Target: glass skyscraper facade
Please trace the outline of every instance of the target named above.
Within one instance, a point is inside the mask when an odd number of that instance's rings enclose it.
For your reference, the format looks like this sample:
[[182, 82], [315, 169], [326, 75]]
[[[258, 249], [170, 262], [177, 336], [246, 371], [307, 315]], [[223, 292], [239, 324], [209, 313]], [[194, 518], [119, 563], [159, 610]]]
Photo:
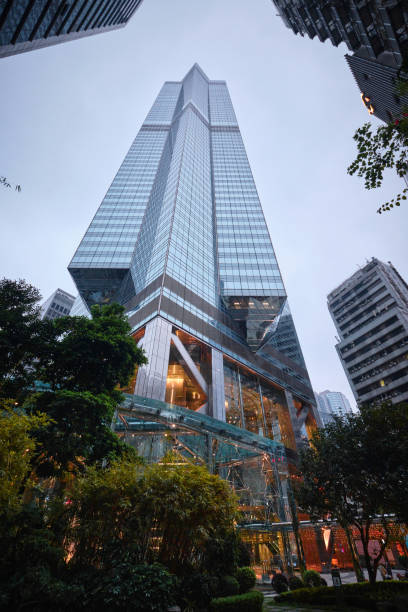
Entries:
[[[118, 301], [125, 306], [135, 340], [145, 351], [149, 363], [137, 369], [126, 391], [128, 395], [117, 430], [149, 460], [156, 460], [170, 448], [193, 461], [204, 461], [212, 470], [228, 479], [239, 492], [248, 539], [254, 544], [259, 567], [265, 569], [274, 555], [288, 565], [294, 550], [286, 527], [290, 520], [289, 479], [299, 449], [319, 422], [312, 390], [288, 304], [287, 297], [226, 83], [209, 79], [198, 65], [194, 65], [181, 82], [165, 82], [68, 267], [81, 297], [88, 306]], [[257, 527], [261, 522], [264, 536]]]
[[0, 57], [3, 57], [36, 49], [123, 27], [127, 22], [143, 0], [34, 0], [0, 0]]
[[165, 82], [70, 263], [69, 269], [82, 297], [89, 306], [114, 300], [125, 305], [134, 333], [146, 352], [150, 363], [138, 372], [134, 390], [136, 394], [200, 410], [214, 417], [266, 435], [271, 435], [272, 429], [294, 449], [315, 421], [314, 397], [291, 316], [283, 283], [226, 83], [209, 80], [198, 65], [194, 65], [182, 82]]

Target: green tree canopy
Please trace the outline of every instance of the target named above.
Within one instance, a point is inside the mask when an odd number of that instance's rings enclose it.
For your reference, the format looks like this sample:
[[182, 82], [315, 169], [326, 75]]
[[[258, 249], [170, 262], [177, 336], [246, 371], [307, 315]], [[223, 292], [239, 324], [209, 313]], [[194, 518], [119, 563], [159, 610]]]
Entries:
[[40, 310], [38, 303], [41, 297], [37, 289], [23, 280], [14, 281], [3, 278], [0, 283], [0, 397], [19, 399], [25, 396], [29, 387], [33, 385], [36, 375], [36, 364], [38, 359], [44, 358], [47, 353], [48, 347], [54, 336], [53, 325], [48, 321], [42, 321], [39, 317]]
[[113, 559], [130, 549], [134, 554], [135, 561], [141, 563], [158, 561], [173, 571], [180, 572], [184, 566], [197, 566], [206, 542], [222, 530], [232, 530], [237, 510], [235, 497], [228, 484], [217, 476], [211, 475], [205, 467], [186, 463], [162, 463], [146, 466], [122, 460], [114, 463], [107, 469], [91, 468], [74, 482], [69, 498], [64, 504], [65, 522], [57, 514], [57, 522], [66, 524], [65, 538], [74, 552], [71, 563], [80, 568], [91, 566], [109, 567]]
[[[375, 582], [376, 570], [390, 537], [390, 522], [397, 519], [406, 520], [408, 480], [408, 457], [406, 441], [408, 437], [408, 405], [384, 405], [363, 407], [360, 415], [351, 415], [343, 419], [336, 419], [334, 423], [314, 433], [311, 446], [301, 453], [300, 465], [303, 481], [295, 491], [299, 506], [315, 520], [321, 519], [336, 520], [345, 528], [355, 526], [360, 533], [365, 559], [371, 582]], [[372, 561], [369, 554], [370, 529], [374, 522], [381, 524], [383, 535], [378, 554]]]
[[119, 440], [111, 430], [111, 424], [115, 409], [123, 397], [116, 385], [126, 385], [136, 366], [147, 362], [144, 354], [129, 334], [130, 327], [121, 305], [92, 306], [92, 319], [81, 317], [63, 317], [54, 321], [55, 337], [49, 344], [49, 352], [39, 362], [37, 368], [37, 378], [50, 385], [51, 390], [31, 395], [25, 403], [25, 408], [31, 412], [41, 411], [49, 416], [51, 423], [35, 432], [36, 439], [47, 449], [47, 453], [37, 453], [35, 464], [38, 474], [44, 476], [62, 473], [119, 454], [131, 454], [133, 449]]
[[22, 493], [31, 469], [30, 464], [32, 455], [38, 444], [30, 435], [32, 431], [47, 425], [47, 419], [44, 414], [28, 415], [16, 411], [15, 406], [10, 402], [0, 400], [0, 513], [17, 511], [22, 505]]
[[50, 384], [53, 390], [62, 389], [77, 392], [89, 392], [96, 395], [105, 393], [115, 398], [122, 396], [114, 390], [118, 385], [125, 386], [134, 372], [135, 364], [147, 363], [143, 352], [130, 335], [130, 327], [123, 307], [117, 304], [99, 306], [95, 305], [91, 309], [92, 318], [80, 317], [62, 317], [54, 320], [55, 337], [53, 342], [49, 344], [47, 357], [42, 360], [38, 373], [42, 381]]
[[[63, 317], [50, 322], [39, 319], [39, 291], [25, 282], [3, 279], [0, 283], [0, 350], [3, 357], [0, 366], [0, 397], [12, 399], [12, 404], [22, 404], [24, 410], [32, 416], [40, 412], [48, 416], [48, 423], [42, 422], [31, 434], [37, 443], [36, 450], [31, 453], [31, 463], [38, 476], [62, 475], [65, 471], [82, 467], [86, 464], [122, 454], [132, 454], [132, 449], [119, 440], [110, 429], [115, 409], [123, 397], [117, 387], [126, 385], [133, 374], [136, 366], [147, 362], [144, 354], [130, 335], [130, 328], [123, 307], [117, 304], [92, 307], [92, 319], [81, 317]], [[43, 381], [49, 390], [35, 393], [35, 383]]]

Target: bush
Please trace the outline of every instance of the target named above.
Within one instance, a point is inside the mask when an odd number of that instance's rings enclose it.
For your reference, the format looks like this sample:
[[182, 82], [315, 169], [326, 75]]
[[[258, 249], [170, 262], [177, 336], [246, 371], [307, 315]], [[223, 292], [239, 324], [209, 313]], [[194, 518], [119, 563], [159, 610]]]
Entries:
[[176, 578], [168, 573], [166, 569], [159, 564], [149, 565], [134, 565], [125, 562], [116, 564], [110, 571], [97, 571], [93, 580], [87, 586], [83, 600], [79, 602], [88, 612], [98, 611], [102, 609], [107, 609], [111, 611], [120, 611], [124, 610], [138, 612], [164, 612], [175, 600]]
[[278, 594], [288, 590], [288, 588], [289, 588], [287, 579], [282, 573], [278, 573], [273, 576], [271, 583], [273, 588]]
[[402, 568], [407, 569], [408, 569], [408, 556], [404, 555], [399, 555], [398, 560]]
[[290, 576], [289, 579], [288, 584], [289, 582], [289, 587], [291, 591], [302, 588], [305, 586], [302, 580], [297, 576]]
[[210, 605], [211, 612], [262, 612], [263, 602], [263, 594], [257, 591], [252, 591], [241, 595], [214, 599], [213, 599]]
[[180, 582], [178, 592], [179, 592], [178, 601], [182, 608], [188, 607], [186, 608], [194, 607], [195, 610], [208, 610], [210, 602], [218, 593], [219, 589], [219, 582], [218, 578], [197, 572], [194, 572], [183, 577]]
[[[349, 606], [356, 606], [367, 609], [375, 609], [376, 602], [385, 601], [390, 601], [397, 597], [401, 597], [408, 594], [408, 582], [400, 581], [386, 581], [382, 582], [378, 582], [373, 586], [368, 583], [356, 583], [343, 585], [341, 589], [345, 604]], [[276, 602], [319, 605], [334, 605], [336, 601], [336, 596], [335, 587], [323, 587], [305, 588], [281, 594], [274, 598]]]
[[237, 562], [239, 567], [245, 567], [250, 566], [252, 560], [252, 556], [250, 548], [248, 544], [242, 541], [238, 535], [237, 544]]
[[249, 567], [242, 567], [237, 570], [236, 577], [238, 581], [239, 585], [239, 590], [240, 594], [245, 593], [254, 587], [256, 583], [256, 576], [254, 571]]
[[320, 575], [317, 571], [313, 570], [307, 570], [302, 574], [303, 581], [306, 587], [316, 587], [321, 586], [321, 579]]
[[239, 593], [240, 586], [238, 580], [232, 576], [224, 576], [220, 578], [219, 589], [219, 595], [222, 597], [226, 597], [236, 595]]
[[327, 581], [322, 577], [320, 577], [320, 586], [327, 586]]

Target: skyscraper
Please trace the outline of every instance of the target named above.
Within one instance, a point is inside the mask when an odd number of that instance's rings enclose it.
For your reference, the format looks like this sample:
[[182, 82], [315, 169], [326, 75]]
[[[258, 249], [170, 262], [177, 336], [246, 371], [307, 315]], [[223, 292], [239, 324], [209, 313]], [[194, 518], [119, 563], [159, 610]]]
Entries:
[[182, 82], [166, 82], [160, 92], [69, 265], [69, 270], [86, 305], [116, 300], [125, 305], [134, 334], [145, 350], [149, 363], [139, 369], [133, 391], [139, 396], [160, 400], [202, 412], [245, 429], [282, 440], [292, 449], [307, 436], [307, 430], [315, 425], [314, 397], [291, 316], [284, 287], [227, 87], [225, 81], [210, 81], [198, 65], [194, 65]]
[[334, 416], [344, 417], [348, 414], [352, 414], [352, 409], [350, 403], [344, 394], [340, 392], [326, 390], [319, 393], [315, 393], [319, 413], [324, 426], [333, 421]]
[[370, 113], [387, 122], [400, 114], [402, 107], [395, 90], [395, 78], [404, 58], [408, 53], [408, 3], [402, 0], [272, 0], [284, 22], [295, 34], [306, 35], [313, 39], [317, 36], [322, 43], [329, 38], [336, 47], [343, 41], [354, 55], [346, 55], [347, 62], [364, 97], [362, 98]]
[[340, 337], [336, 348], [356, 399], [360, 403], [377, 403], [387, 401], [396, 403], [408, 400], [408, 286], [390, 262], [386, 264], [374, 258], [328, 295], [328, 307]]
[[293, 509], [290, 482], [297, 451], [320, 421], [286, 295], [226, 82], [209, 80], [198, 65], [194, 65], [181, 82], [165, 82], [68, 267], [80, 294], [87, 306], [118, 301], [125, 307], [135, 340], [144, 348], [149, 364], [136, 369], [117, 414], [116, 431], [148, 461], [159, 461], [169, 450], [183, 460], [206, 464], [209, 470], [227, 480], [237, 493], [242, 513], [241, 534], [252, 548], [259, 574], [269, 567], [290, 566], [303, 554], [287, 527]]
[[408, 97], [400, 95], [397, 90], [397, 82], [400, 77], [400, 72], [398, 66], [392, 66], [382, 63], [377, 60], [360, 57], [357, 54], [345, 56], [361, 94], [361, 98], [369, 113], [387, 123], [401, 117], [404, 108], [408, 107]]
[[0, 0], [0, 58], [48, 46], [123, 27], [140, 5], [143, 0], [69, 0], [65, 1], [55, 0]]
[[69, 315], [75, 300], [74, 296], [58, 288], [41, 306], [41, 313], [40, 315], [42, 319], [53, 319]]
[[378, 59], [386, 63], [401, 64], [403, 57], [408, 51], [408, 11], [406, 1], [401, 0], [272, 0], [286, 26], [296, 34], [302, 35], [306, 34], [312, 39], [316, 36], [323, 42], [329, 38], [336, 47], [341, 42], [345, 42], [349, 50], [359, 54], [363, 57]]

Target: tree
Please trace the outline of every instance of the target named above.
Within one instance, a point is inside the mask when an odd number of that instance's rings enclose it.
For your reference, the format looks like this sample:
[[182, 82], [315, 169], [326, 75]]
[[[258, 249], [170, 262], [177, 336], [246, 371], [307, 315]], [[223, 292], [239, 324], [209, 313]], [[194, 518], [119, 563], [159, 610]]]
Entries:
[[14, 281], [3, 278], [0, 282], [0, 397], [21, 400], [33, 384], [36, 376], [35, 365], [36, 361], [47, 354], [47, 348], [54, 335], [52, 324], [48, 321], [42, 321], [39, 317], [40, 310], [38, 303], [41, 297], [37, 289], [23, 280]]
[[92, 318], [80, 317], [62, 317], [53, 321], [56, 334], [54, 341], [48, 347], [48, 352], [38, 368], [38, 376], [54, 390], [62, 388], [74, 392], [89, 392], [96, 395], [105, 393], [115, 400], [121, 400], [122, 394], [116, 390], [117, 385], [126, 386], [136, 366], [147, 362], [142, 349], [137, 346], [130, 334], [130, 327], [122, 306], [115, 304], [99, 306], [95, 305], [91, 307]]
[[69, 498], [56, 516], [56, 522], [66, 525], [65, 540], [74, 553], [70, 563], [79, 569], [90, 567], [110, 567], [113, 559], [122, 557], [127, 551], [131, 550], [137, 563], [159, 562], [178, 574], [185, 568], [198, 567], [206, 543], [221, 530], [232, 530], [236, 513], [236, 499], [227, 483], [201, 466], [167, 462], [146, 466], [122, 460], [113, 463], [108, 469], [91, 468], [74, 482]]
[[114, 456], [135, 454], [132, 448], [120, 441], [111, 430], [111, 424], [115, 409], [123, 397], [116, 385], [126, 385], [136, 366], [147, 362], [144, 354], [129, 334], [130, 328], [122, 306], [114, 304], [100, 307], [94, 305], [91, 310], [93, 318], [77, 317], [63, 317], [54, 321], [55, 336], [48, 346], [48, 352], [39, 361], [36, 368], [37, 378], [50, 385], [50, 391], [32, 394], [23, 405], [30, 412], [40, 411], [48, 415], [50, 422], [34, 433], [36, 438], [47, 450], [38, 452], [33, 462], [37, 474], [41, 476], [57, 475], [60, 479], [66, 471], [82, 470], [84, 466]]
[[[134, 454], [133, 449], [119, 440], [111, 430], [112, 417], [123, 396], [117, 388], [118, 384], [125, 387], [136, 366], [147, 362], [144, 354], [130, 335], [130, 327], [122, 306], [116, 304], [92, 307], [92, 319], [81, 317], [65, 317], [52, 321], [42, 321], [39, 317], [39, 291], [25, 282], [3, 279], [0, 283], [0, 351], [3, 358], [0, 365], [0, 397], [11, 399], [31, 415], [41, 412], [49, 416], [48, 422], [40, 424], [32, 434], [38, 445], [31, 455], [32, 466], [38, 477], [55, 476], [61, 478], [67, 470], [82, 469], [86, 462], [93, 462], [122, 454]], [[35, 384], [38, 380], [44, 382], [49, 390], [35, 393]]]
[[[360, 415], [350, 415], [343, 419], [338, 418], [324, 429], [316, 431], [312, 437], [311, 446], [301, 452], [300, 465], [303, 481], [294, 491], [301, 509], [309, 513], [312, 520], [337, 520], [350, 536], [349, 528], [353, 526], [359, 531], [363, 547], [365, 561], [371, 583], [375, 583], [378, 564], [391, 537], [391, 522], [406, 515], [406, 492], [408, 488], [408, 456], [406, 446], [408, 435], [408, 405], [403, 405], [363, 406]], [[369, 553], [370, 530], [374, 524], [381, 525], [382, 535], [377, 554], [372, 560]], [[356, 574], [359, 575], [358, 567], [354, 556]], [[398, 515], [392, 518], [391, 513]]]
[[31, 456], [37, 445], [36, 441], [30, 436], [30, 432], [47, 424], [47, 417], [42, 414], [28, 416], [17, 411], [15, 406], [10, 402], [0, 400], [0, 515], [9, 512], [15, 513], [22, 505], [22, 492], [31, 470], [30, 466]]
[[[2, 400], [0, 406], [0, 598], [0, 610], [19, 610], [25, 607], [32, 610], [43, 609], [45, 604], [49, 603], [49, 609], [55, 609], [55, 605], [65, 589], [65, 585], [60, 578], [64, 567], [64, 550], [55, 543], [53, 534], [48, 528], [41, 508], [25, 503], [24, 490], [33, 484], [29, 482], [31, 471], [30, 459], [38, 444], [30, 435], [32, 431], [48, 423], [45, 415], [26, 415], [12, 403]], [[65, 592], [63, 600], [67, 599], [68, 593]]]
[[[353, 137], [357, 145], [358, 152], [356, 158], [347, 169], [348, 174], [353, 175], [357, 172], [357, 176], [364, 178], [365, 189], [379, 188], [382, 183], [385, 169], [394, 169], [399, 177], [404, 178], [408, 171], [408, 109], [405, 109], [400, 118], [386, 125], [382, 125], [374, 129], [371, 123], [366, 123], [356, 131]], [[408, 97], [408, 78], [401, 76], [408, 73], [408, 57], [401, 68], [397, 85], [397, 93], [402, 97]], [[396, 206], [400, 206], [402, 200], [406, 200], [408, 188], [404, 188], [395, 198], [379, 207], [377, 211], [380, 214]]]

